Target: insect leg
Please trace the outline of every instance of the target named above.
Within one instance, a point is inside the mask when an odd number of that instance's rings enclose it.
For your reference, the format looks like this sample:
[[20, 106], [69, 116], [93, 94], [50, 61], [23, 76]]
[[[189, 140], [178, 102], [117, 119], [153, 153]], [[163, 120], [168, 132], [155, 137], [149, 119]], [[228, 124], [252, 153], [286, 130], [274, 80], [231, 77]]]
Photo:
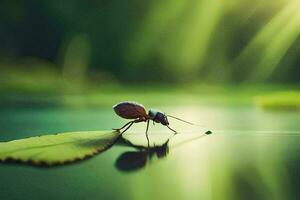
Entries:
[[133, 121], [130, 122], [126, 124], [129, 124], [129, 126], [124, 129], [120, 134], [121, 135], [129, 129], [135, 122]]
[[166, 125], [170, 130], [174, 132], [174, 134], [177, 134], [178, 132], [171, 128], [167, 125]]
[[146, 136], [148, 144], [148, 149], [150, 146], [150, 144], [148, 134], [149, 124], [149, 120], [147, 120], [146, 134]]
[[119, 131], [124, 128], [126, 128], [119, 134], [122, 134], [130, 128], [134, 123], [138, 123], [142, 121], [143, 120], [137, 119], [132, 121], [131, 121], [125, 124], [125, 125], [118, 129], [112, 129], [115, 130]]
[[127, 123], [123, 126], [120, 128], [113, 128], [113, 130], [118, 130], [118, 131], [124, 128], [128, 125], [133, 122], [135, 122], [135, 120], [133, 121], [131, 121]]

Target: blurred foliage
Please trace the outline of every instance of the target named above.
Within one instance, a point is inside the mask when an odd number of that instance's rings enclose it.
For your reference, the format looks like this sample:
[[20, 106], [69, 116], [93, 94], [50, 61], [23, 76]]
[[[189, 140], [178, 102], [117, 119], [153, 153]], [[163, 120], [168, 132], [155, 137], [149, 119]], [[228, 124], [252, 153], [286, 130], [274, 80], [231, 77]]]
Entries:
[[16, 90], [26, 88], [29, 82], [39, 83], [33, 90], [42, 90], [46, 88], [50, 90], [59, 88], [67, 91], [84, 90], [85, 86], [97, 85], [101, 82], [114, 82], [119, 81], [128, 83], [153, 82], [181, 83], [192, 82], [234, 83], [239, 82], [255, 83], [260, 82], [298, 82], [300, 70], [299, 66], [300, 18], [299, 12], [300, 4], [298, 0], [277, 0], [273, 1], [245, 0], [207, 0], [139, 1], [135, 0], [127, 1], [83, 1], [79, 0], [67, 1], [39, 1], [5, 0], [0, 2], [0, 43], [1, 83], [4, 87]]
[[300, 110], [300, 92], [296, 91], [291, 91], [287, 92], [278, 92], [259, 96], [255, 98], [256, 104], [264, 109], [271, 110], [292, 110], [290, 111]]
[[209, 84], [193, 83], [194, 84], [176, 85], [125, 85], [127, 86], [112, 84], [102, 84], [97, 87], [92, 86], [84, 86], [87, 88], [80, 92], [67, 91], [63, 88], [52, 85], [44, 89], [49, 89], [49, 92], [32, 90], [28, 86], [27, 90], [18, 91], [18, 93], [8, 90], [0, 97], [0, 106], [9, 107], [38, 107], [49, 107], [47, 106], [78, 108], [88, 108], [111, 107], [112, 105], [125, 100], [133, 100], [142, 103], [147, 107], [160, 107], [163, 105], [173, 106], [188, 105], [228, 105], [233, 106], [252, 105], [256, 96], [262, 96], [267, 93], [275, 93], [292, 89], [297, 90], [300, 85], [260, 85], [222, 86]]

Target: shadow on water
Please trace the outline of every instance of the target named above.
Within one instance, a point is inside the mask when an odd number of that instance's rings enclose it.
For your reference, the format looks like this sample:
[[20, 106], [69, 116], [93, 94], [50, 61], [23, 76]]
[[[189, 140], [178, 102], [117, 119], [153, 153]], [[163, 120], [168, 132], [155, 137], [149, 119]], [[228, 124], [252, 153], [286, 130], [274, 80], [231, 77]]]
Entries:
[[126, 143], [136, 149], [135, 151], [128, 151], [121, 154], [117, 159], [115, 163], [115, 167], [119, 170], [121, 171], [128, 172], [135, 171], [141, 169], [146, 166], [147, 162], [149, 162], [155, 157], [159, 159], [167, 156], [169, 151], [169, 139], [163, 144], [159, 146], [149, 147], [137, 146], [133, 144], [129, 141], [123, 138], [122, 139], [121, 143], [122, 142]]
[[[160, 159], [164, 158], [168, 155], [169, 151], [169, 142], [173, 137], [177, 135], [176, 133], [175, 135], [173, 135], [165, 141], [162, 145], [150, 147], [136, 145], [127, 140], [122, 137], [119, 141], [119, 145], [125, 145], [130, 146], [135, 148], [135, 151], [128, 151], [121, 154], [117, 159], [115, 163], [115, 167], [119, 170], [125, 172], [132, 172], [143, 168], [154, 159]], [[210, 131], [208, 131], [203, 134], [189, 139], [188, 140], [184, 140], [174, 145], [172, 145], [172, 149], [183, 145], [205, 136], [213, 133]]]

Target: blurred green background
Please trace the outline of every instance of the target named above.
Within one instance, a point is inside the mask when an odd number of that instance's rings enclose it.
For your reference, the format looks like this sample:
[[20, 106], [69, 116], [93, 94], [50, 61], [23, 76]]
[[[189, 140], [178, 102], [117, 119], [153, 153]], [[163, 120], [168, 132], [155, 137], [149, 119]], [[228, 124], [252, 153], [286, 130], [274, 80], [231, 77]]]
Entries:
[[[300, 159], [299, 155], [300, 117], [300, 0], [158, 0], [154, 1], [124, 0], [61, 1], [1, 0], [0, 5], [0, 142], [33, 136], [60, 132], [98, 130], [108, 130], [122, 126], [127, 121], [115, 115], [111, 106], [121, 101], [128, 100], [138, 101], [148, 108], [156, 107], [167, 113], [201, 125], [195, 127], [170, 119], [170, 124], [175, 129], [186, 134], [181, 137], [196, 137], [179, 148], [171, 147], [167, 158], [149, 160], [144, 168], [128, 174], [115, 168], [116, 159], [125, 151], [137, 151], [129, 147], [114, 146], [106, 152], [92, 159], [75, 165], [45, 169], [16, 165], [0, 164], [0, 199], [182, 199], [187, 200], [218, 199], [300, 199]], [[134, 126], [127, 134], [144, 138], [145, 123]], [[156, 133], [167, 134], [169, 130], [162, 126], [150, 126], [150, 142]], [[213, 134], [200, 139], [198, 134], [211, 129]]]
[[[34, 1], [6, 0], [0, 2], [0, 71], [0, 89], [2, 102], [31, 102], [100, 105], [111, 101], [116, 95], [124, 93], [123, 97], [130, 98], [140, 92], [157, 92], [161, 94], [182, 92], [205, 98], [203, 94], [211, 93], [231, 98], [235, 95], [239, 99], [247, 90], [249, 98], [268, 91], [297, 90], [299, 87], [300, 75], [300, 36], [300, 4], [298, 0], [277, 0], [273, 1], [245, 0], [198, 0], [186, 1], [182, 0], [162, 1], [87, 1]], [[148, 96], [140, 100], [149, 100]], [[295, 108], [299, 106], [297, 101]]]

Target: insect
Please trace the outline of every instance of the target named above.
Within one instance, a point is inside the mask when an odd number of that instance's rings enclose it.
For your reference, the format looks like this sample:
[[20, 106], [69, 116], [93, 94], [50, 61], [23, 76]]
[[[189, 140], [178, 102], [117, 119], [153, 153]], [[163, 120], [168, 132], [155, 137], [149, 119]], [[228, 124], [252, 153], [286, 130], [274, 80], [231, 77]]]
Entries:
[[177, 132], [169, 126], [168, 116], [169, 117], [170, 117], [184, 122], [189, 124], [194, 125], [194, 124], [178, 118], [170, 115], [167, 115], [161, 111], [154, 109], [150, 109], [147, 114], [145, 107], [139, 103], [127, 101], [128, 102], [122, 102], [117, 104], [113, 106], [113, 108], [117, 115], [123, 118], [128, 119], [132, 119], [132, 121], [130, 121], [120, 128], [114, 129], [115, 130], [121, 131], [121, 135], [125, 132], [135, 123], [143, 122], [147, 122], [146, 132], [145, 132], [147, 140], [149, 146], [149, 139], [148, 135], [149, 123], [151, 119], [154, 123], [159, 123], [165, 126], [176, 134]]

